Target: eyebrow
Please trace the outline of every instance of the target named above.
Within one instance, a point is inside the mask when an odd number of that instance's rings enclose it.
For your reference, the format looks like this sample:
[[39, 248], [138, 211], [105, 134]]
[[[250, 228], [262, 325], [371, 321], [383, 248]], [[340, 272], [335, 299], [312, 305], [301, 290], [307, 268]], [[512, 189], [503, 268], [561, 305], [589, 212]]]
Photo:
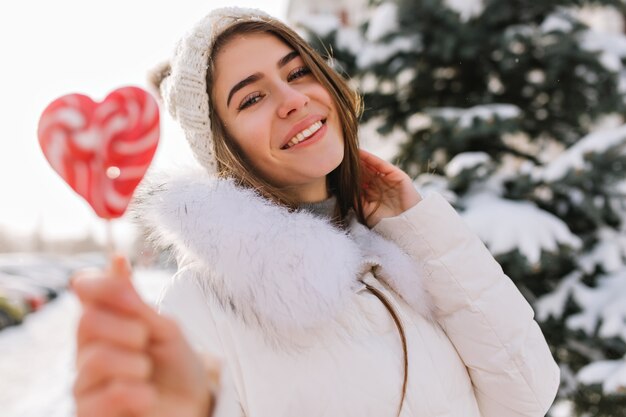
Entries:
[[[243, 80], [234, 85], [230, 91], [227, 100], [227, 107], [229, 106], [232, 98], [235, 93], [248, 85], [254, 83], [263, 78], [263, 75], [259, 73], [256, 73], [249, 76]], [[291, 51], [280, 59], [277, 63], [277, 68], [281, 68], [288, 64], [288, 63], [300, 55], [297, 51]]]

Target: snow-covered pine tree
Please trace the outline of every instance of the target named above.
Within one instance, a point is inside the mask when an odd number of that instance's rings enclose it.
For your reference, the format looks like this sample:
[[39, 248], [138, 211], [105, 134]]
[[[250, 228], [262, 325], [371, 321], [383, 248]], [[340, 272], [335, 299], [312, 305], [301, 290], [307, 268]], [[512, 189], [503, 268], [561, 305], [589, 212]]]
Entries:
[[508, 274], [532, 304], [562, 370], [561, 401], [574, 409], [571, 415], [608, 417], [626, 416], [626, 130], [623, 117], [626, 105], [626, 36], [593, 31], [578, 20], [575, 8], [590, 4], [611, 6], [625, 13], [625, 0], [396, 0], [371, 4], [371, 18], [358, 27], [344, 27], [330, 16], [309, 16], [301, 22], [320, 51], [331, 51], [335, 67], [347, 74], [364, 95], [365, 107], [361, 137], [363, 145], [403, 166], [425, 193], [432, 189], [445, 193], [488, 246]]

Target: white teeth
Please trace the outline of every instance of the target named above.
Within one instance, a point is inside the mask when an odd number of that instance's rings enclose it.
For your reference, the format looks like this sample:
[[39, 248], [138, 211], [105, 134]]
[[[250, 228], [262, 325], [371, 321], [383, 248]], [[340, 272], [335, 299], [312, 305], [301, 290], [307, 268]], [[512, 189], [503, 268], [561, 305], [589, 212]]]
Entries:
[[295, 145], [303, 141], [312, 135], [320, 129], [323, 125], [322, 121], [318, 121], [310, 126], [306, 129], [294, 136], [288, 143], [285, 147], [285, 149]]

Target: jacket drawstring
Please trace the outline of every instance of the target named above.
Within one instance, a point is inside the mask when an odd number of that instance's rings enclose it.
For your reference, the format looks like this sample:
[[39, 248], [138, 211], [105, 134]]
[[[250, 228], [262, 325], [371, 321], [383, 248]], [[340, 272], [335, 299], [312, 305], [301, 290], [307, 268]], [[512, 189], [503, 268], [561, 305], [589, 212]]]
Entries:
[[364, 283], [367, 289], [379, 299], [391, 315], [400, 335], [404, 357], [404, 375], [403, 382], [401, 399], [398, 411], [398, 416], [400, 416], [406, 394], [408, 378], [408, 357], [406, 336], [401, 322], [397, 313], [394, 309], [392, 305], [382, 292], [374, 287], [366, 283]]

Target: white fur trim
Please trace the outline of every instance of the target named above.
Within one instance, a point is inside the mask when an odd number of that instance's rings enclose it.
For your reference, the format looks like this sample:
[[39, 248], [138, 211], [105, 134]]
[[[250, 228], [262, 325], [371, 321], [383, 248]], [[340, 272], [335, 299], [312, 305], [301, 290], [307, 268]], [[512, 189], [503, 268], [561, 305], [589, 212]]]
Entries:
[[260, 327], [267, 333], [283, 336], [314, 329], [337, 317], [362, 285], [359, 281], [366, 266], [377, 265], [375, 272], [424, 316], [431, 318], [429, 296], [424, 292], [418, 267], [400, 248], [353, 220], [349, 234], [340, 230], [328, 221], [305, 211], [292, 212], [267, 200], [251, 190], [236, 186], [231, 180], [216, 179], [199, 170], [167, 181], [151, 180], [144, 182], [137, 195], [134, 208], [143, 223], [150, 229], [157, 244], [172, 247], [185, 267], [192, 270], [226, 310], [230, 310], [248, 324]]

